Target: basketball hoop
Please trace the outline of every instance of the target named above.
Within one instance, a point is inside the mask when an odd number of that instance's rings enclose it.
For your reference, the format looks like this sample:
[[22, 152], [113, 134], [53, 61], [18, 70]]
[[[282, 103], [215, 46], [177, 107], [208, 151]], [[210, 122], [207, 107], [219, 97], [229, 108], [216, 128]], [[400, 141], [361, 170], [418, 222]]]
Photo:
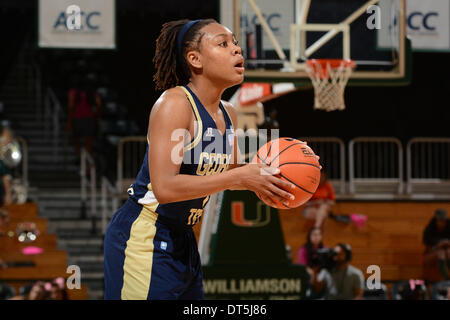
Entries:
[[330, 111], [339, 110], [345, 110], [344, 91], [355, 64], [353, 60], [337, 59], [311, 59], [306, 62], [306, 71], [310, 78], [314, 87], [315, 99], [314, 109]]

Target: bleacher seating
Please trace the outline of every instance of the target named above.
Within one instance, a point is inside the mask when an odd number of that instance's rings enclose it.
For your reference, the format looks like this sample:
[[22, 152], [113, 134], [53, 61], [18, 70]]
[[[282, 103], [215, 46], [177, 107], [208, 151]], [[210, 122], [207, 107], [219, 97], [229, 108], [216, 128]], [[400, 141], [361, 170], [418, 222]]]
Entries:
[[[31, 242], [19, 242], [15, 233], [13, 237], [6, 236], [0, 237], [0, 258], [6, 263], [10, 265], [8, 268], [0, 269], [0, 281], [9, 285], [17, 292], [25, 285], [37, 280], [49, 281], [55, 278], [60, 277], [66, 278], [71, 275], [66, 273], [67, 267], [67, 252], [57, 249], [57, 239], [55, 235], [47, 233], [47, 219], [39, 218], [37, 204], [33, 203], [28, 203], [21, 205], [12, 205], [7, 208], [10, 214], [10, 223], [6, 230], [16, 233], [17, 225], [23, 222], [34, 222], [40, 233], [35, 241]], [[79, 289], [67, 290], [69, 299], [86, 299], [87, 295], [87, 288], [83, 286]], [[35, 246], [44, 250], [41, 254], [31, 255], [25, 255], [21, 253], [22, 249], [29, 246]], [[32, 263], [32, 266], [21, 266], [16, 264], [25, 262]]]

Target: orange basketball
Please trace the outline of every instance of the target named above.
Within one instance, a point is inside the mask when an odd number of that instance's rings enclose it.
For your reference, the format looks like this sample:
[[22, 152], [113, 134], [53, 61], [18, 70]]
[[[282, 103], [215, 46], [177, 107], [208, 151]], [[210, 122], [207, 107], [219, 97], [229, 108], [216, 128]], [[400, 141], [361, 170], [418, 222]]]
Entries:
[[320, 165], [313, 150], [303, 142], [292, 138], [281, 138], [270, 141], [260, 148], [251, 163], [263, 163], [273, 167], [278, 167], [281, 172], [277, 176], [294, 184], [295, 188], [287, 191], [295, 196], [295, 200], [289, 200], [289, 206], [286, 206], [275, 199], [271, 199], [276, 203], [276, 207], [282, 209], [288, 209], [297, 207], [308, 201], [312, 196], [318, 187], [320, 180]]

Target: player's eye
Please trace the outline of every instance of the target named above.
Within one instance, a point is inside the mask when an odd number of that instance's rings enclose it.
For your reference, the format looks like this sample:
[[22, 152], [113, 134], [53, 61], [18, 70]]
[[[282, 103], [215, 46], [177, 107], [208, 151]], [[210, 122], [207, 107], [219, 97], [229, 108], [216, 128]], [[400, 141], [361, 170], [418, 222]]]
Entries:
[[237, 39], [233, 39], [233, 44], [237, 46], [238, 44], [239, 46], [239, 41]]
[[219, 44], [219, 45], [223, 47], [227, 47], [228, 45], [227, 41], [224, 41]]

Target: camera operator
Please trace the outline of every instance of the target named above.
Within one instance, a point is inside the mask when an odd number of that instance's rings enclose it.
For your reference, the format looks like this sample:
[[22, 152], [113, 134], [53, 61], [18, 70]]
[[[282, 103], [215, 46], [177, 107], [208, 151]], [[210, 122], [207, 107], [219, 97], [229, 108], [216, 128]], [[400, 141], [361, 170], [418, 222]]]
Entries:
[[323, 245], [322, 238], [323, 240], [321, 227], [314, 227], [309, 230], [307, 237], [307, 240], [304, 246], [301, 247], [298, 253], [297, 262], [299, 264], [305, 265], [310, 278], [310, 289], [307, 294], [308, 299], [323, 299], [326, 295], [332, 282], [330, 274], [325, 268], [327, 263], [329, 249]]
[[337, 300], [359, 300], [363, 297], [364, 287], [364, 277], [362, 271], [349, 264], [352, 258], [352, 253], [350, 245], [342, 243], [339, 243], [334, 249], [335, 254], [333, 258], [335, 265], [332, 267], [330, 272], [332, 280], [332, 285], [326, 299]]

